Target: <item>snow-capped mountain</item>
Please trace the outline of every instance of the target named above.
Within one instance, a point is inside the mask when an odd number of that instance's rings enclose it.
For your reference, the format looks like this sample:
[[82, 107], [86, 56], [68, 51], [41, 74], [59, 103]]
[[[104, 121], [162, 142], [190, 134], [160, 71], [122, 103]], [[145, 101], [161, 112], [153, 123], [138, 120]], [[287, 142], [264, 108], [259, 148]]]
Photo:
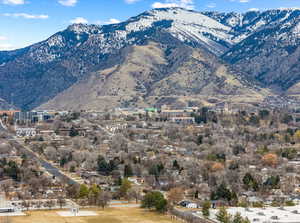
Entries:
[[[248, 37], [239, 42], [223, 55], [223, 59], [228, 62], [235, 65], [236, 69], [243, 70], [249, 75], [256, 78], [258, 80], [265, 86], [272, 86], [280, 90], [286, 90], [297, 83], [300, 79], [299, 58], [300, 60], [299, 52], [300, 34], [299, 36], [300, 18], [300, 10], [296, 9], [284, 9], [280, 10], [273, 10], [259, 13], [253, 12], [257, 15], [252, 14], [252, 19], [247, 21], [248, 22], [240, 27]], [[236, 30], [240, 33], [240, 28]]]
[[[141, 14], [122, 23], [101, 26], [77, 24], [71, 25], [65, 30], [57, 33], [46, 40], [23, 49], [9, 52], [0, 52], [0, 96], [8, 101], [14, 101], [16, 106], [29, 109], [40, 105], [62, 94], [71, 87], [88, 80], [92, 76], [96, 78], [95, 73], [109, 73], [105, 76], [113, 76], [117, 73], [115, 69], [122, 67], [129, 62], [133, 64], [138, 62], [131, 58], [140, 53], [143, 54], [143, 58], [153, 58], [149, 62], [151, 69], [146, 71], [142, 69], [139, 74], [127, 67], [125, 71], [132, 70], [124, 80], [135, 79], [131, 83], [136, 89], [142, 89], [142, 98], [158, 95], [178, 94], [183, 95], [197, 95], [239, 94], [242, 88], [249, 89], [245, 92], [260, 91], [255, 78], [266, 87], [278, 84], [277, 88], [287, 89], [297, 83], [300, 72], [297, 68], [300, 25], [299, 20], [300, 10], [294, 9], [271, 10], [263, 12], [254, 11], [242, 13], [197, 12], [180, 8], [169, 8], [167, 9], [155, 9]], [[103, 96], [127, 94], [125, 89], [114, 90], [116, 83], [105, 81], [109, 80], [100, 75], [103, 84], [99, 84], [98, 95]], [[178, 71], [182, 77], [188, 78], [190, 74], [197, 85], [191, 89], [178, 78]], [[227, 91], [221, 93], [216, 90], [221, 83], [227, 85]], [[221, 65], [226, 67], [226, 75], [219, 70]], [[281, 74], [286, 71], [294, 73], [287, 77]], [[184, 52], [191, 52], [191, 56], [179, 52], [179, 48]], [[191, 69], [192, 75], [187, 70], [183, 72], [182, 67]], [[283, 61], [278, 69], [278, 61]], [[271, 73], [277, 71], [274, 78]], [[142, 50], [135, 47], [144, 47]], [[175, 89], [174, 86], [182, 86]], [[226, 65], [226, 62], [233, 65]]]

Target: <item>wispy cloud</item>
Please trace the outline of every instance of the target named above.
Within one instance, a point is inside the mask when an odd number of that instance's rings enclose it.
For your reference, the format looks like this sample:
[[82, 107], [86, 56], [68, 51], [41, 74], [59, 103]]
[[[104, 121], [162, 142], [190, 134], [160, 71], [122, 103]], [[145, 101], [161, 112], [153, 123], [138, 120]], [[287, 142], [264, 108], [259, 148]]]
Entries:
[[88, 20], [82, 17], [77, 17], [73, 19], [70, 21], [72, 24], [87, 24], [88, 22]]
[[2, 0], [3, 5], [4, 4], [11, 5], [21, 5], [25, 4], [25, 1], [23, 0]]
[[216, 7], [216, 3], [212, 3], [214, 2], [207, 4], [206, 7], [209, 8], [215, 8]]
[[1, 36], [0, 34], [0, 51], [5, 50], [3, 51], [8, 50], [12, 50], [13, 48], [13, 46], [11, 44], [3, 42], [1, 41], [5, 41], [9, 39], [5, 36]]
[[0, 43], [0, 51], [13, 50], [14, 49], [13, 45], [6, 43]]
[[58, 0], [58, 1], [61, 5], [71, 7], [76, 5], [78, 1], [79, 0]]
[[2, 16], [17, 18], [32, 19], [48, 19], [49, 17], [49, 16], [44, 14], [38, 15], [23, 13], [5, 13], [1, 15], [4, 15]]
[[231, 2], [235, 2], [246, 3], [250, 2], [252, 0], [230, 0]]
[[141, 0], [126, 0], [124, 1], [128, 4], [132, 4], [137, 2]]
[[152, 4], [152, 8], [165, 8], [176, 7], [180, 7], [190, 9], [194, 9], [194, 1], [192, 0], [166, 0], [162, 2], [155, 2]]
[[1, 36], [0, 34], [0, 41], [8, 40], [7, 39], [7, 37], [5, 36]]

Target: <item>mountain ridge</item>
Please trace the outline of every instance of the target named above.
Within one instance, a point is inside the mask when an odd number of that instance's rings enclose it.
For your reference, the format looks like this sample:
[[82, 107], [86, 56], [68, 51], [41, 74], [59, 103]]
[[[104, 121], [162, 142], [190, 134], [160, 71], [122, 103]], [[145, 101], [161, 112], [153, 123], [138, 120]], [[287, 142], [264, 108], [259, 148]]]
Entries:
[[[158, 44], [162, 43], [157, 50], [164, 54], [161, 58], [166, 59], [174, 40], [180, 43], [183, 52], [188, 51], [195, 53], [197, 50], [207, 57], [199, 61], [212, 64], [198, 67], [199, 62], [192, 57], [184, 56], [191, 60], [189, 65], [195, 74], [193, 80], [200, 78], [203, 73], [207, 72], [210, 82], [198, 82], [198, 95], [192, 97], [217, 95], [221, 98], [226, 95], [213, 86], [218, 86], [225, 77], [216, 78], [213, 67], [214, 62], [218, 68], [221, 60], [230, 71], [229, 79], [236, 79], [249, 84], [242, 84], [245, 89], [256, 89], [254, 94], [260, 94], [262, 87], [271, 95], [278, 93], [277, 89], [281, 89], [280, 94], [298, 93], [297, 88], [300, 74], [284, 76], [278, 73], [276, 77], [269, 74], [263, 74], [259, 67], [269, 66], [270, 71], [277, 69], [276, 64], [270, 62], [267, 55], [263, 64], [259, 59], [266, 55], [265, 48], [269, 39], [275, 40], [269, 45], [278, 55], [272, 60], [280, 60], [284, 55], [280, 47], [276, 48], [276, 39], [272, 35], [276, 35], [276, 31], [267, 33], [273, 27], [283, 27], [291, 33], [297, 33], [297, 23], [300, 13], [299, 9], [273, 10], [261, 12], [231, 13], [199, 12], [178, 8], [170, 8], [166, 9], [153, 9], [120, 23], [101, 26], [95, 25], [73, 24], [66, 29], [53, 35], [46, 40], [19, 50], [7, 52], [0, 52], [0, 97], [7, 101], [14, 101], [15, 106], [25, 109], [31, 109], [52, 101], [64, 92], [98, 72], [124, 65], [128, 62], [128, 57], [124, 57], [124, 50], [136, 46], [144, 46], [146, 51], [150, 56], [154, 53], [148, 50], [150, 40]], [[158, 84], [147, 80], [140, 80], [138, 75], [134, 75], [140, 86], [146, 85], [148, 94], [158, 93], [157, 97], [161, 97], [161, 92], [172, 92], [172, 86], [162, 82], [156, 90], [150, 89]], [[298, 46], [298, 35], [284, 43], [285, 50], [292, 51]], [[161, 76], [159, 81], [167, 80], [168, 72], [161, 70], [162, 64], [154, 64], [153, 70], [159, 71], [156, 76]], [[171, 85], [183, 87], [182, 79], [191, 75], [187, 69], [185, 73], [181, 73], [182, 80], [177, 79]], [[294, 54], [286, 62], [285, 67], [293, 66], [299, 55]], [[175, 56], [173, 60], [184, 67], [184, 58]], [[189, 86], [185, 86], [181, 91], [182, 96], [189, 93]], [[199, 90], [204, 83], [208, 86], [205, 91]], [[101, 92], [110, 92], [103, 84]], [[148, 103], [150, 105], [156, 105], [159, 99]], [[285, 38], [284, 33], [280, 31], [281, 38]], [[168, 63], [177, 63], [168, 59]], [[63, 109], [63, 98], [60, 102]], [[173, 67], [173, 71], [181, 70]], [[126, 103], [115, 104], [125, 106]], [[256, 43], [261, 43], [258, 48]], [[75, 104], [72, 109], [77, 109]], [[294, 86], [293, 90], [287, 90]], [[178, 94], [178, 88], [174, 91]], [[273, 92], [267, 89], [272, 88]]]

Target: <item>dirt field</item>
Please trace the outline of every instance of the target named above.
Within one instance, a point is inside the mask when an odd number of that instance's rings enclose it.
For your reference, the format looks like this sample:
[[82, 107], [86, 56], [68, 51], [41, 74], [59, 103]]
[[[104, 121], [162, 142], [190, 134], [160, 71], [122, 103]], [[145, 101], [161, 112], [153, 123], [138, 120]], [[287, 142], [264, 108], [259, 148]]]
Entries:
[[160, 215], [153, 212], [146, 211], [139, 208], [111, 208], [103, 210], [92, 210], [97, 212], [98, 216], [88, 217], [60, 217], [56, 212], [58, 211], [41, 211], [27, 212], [28, 216], [20, 217], [10, 217], [11, 223], [178, 223], [178, 222], [170, 219], [170, 217], [164, 215]]

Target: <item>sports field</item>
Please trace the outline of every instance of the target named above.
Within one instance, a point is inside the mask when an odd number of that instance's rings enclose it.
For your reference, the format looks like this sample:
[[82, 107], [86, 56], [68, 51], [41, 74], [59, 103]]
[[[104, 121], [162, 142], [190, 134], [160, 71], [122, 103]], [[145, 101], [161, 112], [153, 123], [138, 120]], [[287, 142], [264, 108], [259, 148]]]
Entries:
[[10, 217], [8, 222], [13, 223], [178, 223], [177, 221], [171, 220], [169, 216], [164, 215], [160, 215], [156, 213], [143, 210], [139, 208], [120, 208], [110, 208], [103, 210], [90, 210], [96, 212], [99, 216], [79, 217], [62, 217], [57, 214], [58, 211], [52, 210], [54, 211], [38, 211], [28, 212], [26, 216], [14, 217]]

